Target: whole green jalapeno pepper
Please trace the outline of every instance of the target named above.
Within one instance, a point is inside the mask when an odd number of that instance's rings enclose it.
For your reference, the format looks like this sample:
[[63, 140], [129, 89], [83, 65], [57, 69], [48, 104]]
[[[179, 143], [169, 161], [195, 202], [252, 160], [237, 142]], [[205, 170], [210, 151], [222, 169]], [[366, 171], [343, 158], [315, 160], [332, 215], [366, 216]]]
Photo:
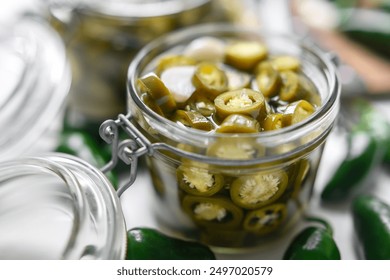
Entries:
[[320, 222], [323, 225], [319, 226], [315, 225], [307, 227], [300, 232], [292, 241], [288, 247], [284, 254], [283, 259], [288, 260], [340, 260], [341, 258], [340, 252], [337, 245], [332, 236], [333, 232], [331, 226], [325, 221], [321, 219], [315, 218], [309, 218], [309, 220], [316, 221]]
[[[348, 135], [348, 152], [346, 157], [341, 163], [321, 193], [321, 200], [327, 202], [338, 202], [343, 201], [350, 196], [353, 191], [361, 187], [372, 174], [372, 172], [383, 160], [386, 150], [386, 144], [390, 139], [389, 126], [386, 119], [367, 101], [357, 100], [352, 106], [352, 110], [359, 114], [359, 119]], [[358, 152], [355, 151], [357, 146], [359, 147]]]
[[[55, 150], [57, 152], [64, 153], [79, 157], [89, 163], [98, 168], [104, 165], [109, 159], [109, 155], [104, 155], [104, 149], [100, 148], [98, 144], [90, 134], [86, 132], [78, 130], [65, 129], [61, 134], [61, 138], [59, 143]], [[118, 177], [112, 172], [108, 172], [106, 175], [115, 188], [118, 186]]]
[[216, 258], [214, 254], [209, 247], [200, 243], [193, 241], [182, 240], [182, 239], [171, 237], [151, 228], [134, 228], [127, 231], [127, 245], [126, 260], [215, 260]]
[[356, 235], [360, 245], [361, 245], [364, 258], [371, 260], [390, 260], [390, 205], [376, 197], [369, 195], [360, 195], [353, 200], [352, 207], [353, 222]]

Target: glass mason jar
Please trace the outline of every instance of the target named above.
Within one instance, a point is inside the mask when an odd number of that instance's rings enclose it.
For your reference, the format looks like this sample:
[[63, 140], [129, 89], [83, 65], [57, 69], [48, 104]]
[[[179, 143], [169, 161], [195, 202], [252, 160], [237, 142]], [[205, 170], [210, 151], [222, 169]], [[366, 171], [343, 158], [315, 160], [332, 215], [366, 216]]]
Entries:
[[124, 259], [126, 248], [126, 235], [125, 224], [118, 197], [108, 179], [96, 168], [77, 158], [64, 154], [55, 153], [32, 157], [25, 157], [0, 163], [0, 259], [42, 259], [46, 260], [55, 259]]
[[[329, 56], [311, 44], [296, 38], [262, 33], [256, 30], [236, 26], [215, 24], [199, 26], [182, 30], [157, 39], [142, 49], [133, 60], [128, 70], [128, 116], [120, 115], [116, 121], [108, 120], [101, 127], [101, 135], [108, 143], [114, 143], [113, 154], [119, 151], [119, 156], [131, 165], [129, 185], [135, 180], [137, 158], [145, 154], [154, 188], [154, 211], [161, 230], [203, 242], [222, 254], [257, 249], [275, 242], [292, 229], [304, 212], [310, 200], [317, 171], [326, 139], [332, 128], [339, 109], [339, 98], [340, 86], [335, 70]], [[153, 70], [157, 58], [166, 53], [180, 53], [192, 40], [205, 36], [228, 40], [244, 39], [259, 40], [267, 44], [270, 54], [290, 55], [300, 59], [302, 75], [306, 76], [314, 85], [321, 100], [319, 107], [307, 118], [296, 124], [276, 130], [256, 133], [212, 133], [186, 127], [165, 118], [153, 111], [142, 101], [140, 85], [136, 80]], [[241, 187], [268, 183], [277, 184], [275, 189], [264, 200], [249, 206], [244, 200], [246, 190]], [[206, 180], [212, 178], [212, 191], [201, 193], [182, 185], [184, 176], [198, 180]], [[118, 136], [118, 127], [122, 127], [130, 138], [119, 143]]]
[[118, 0], [101, 0], [97, 1], [83, 0], [48, 0], [52, 24], [63, 37], [65, 41], [72, 67], [73, 78], [67, 120], [70, 125], [89, 129], [94, 134], [98, 129], [103, 120], [114, 117], [126, 110], [126, 77], [128, 65], [136, 53], [147, 43], [156, 37], [182, 27], [205, 21], [226, 21], [227, 16], [218, 1], [202, 0], [156, 0], [140, 1]]
[[0, 162], [24, 154], [31, 154], [37, 152], [50, 151], [56, 145], [59, 132], [62, 127], [62, 119], [71, 80], [71, 74], [66, 56], [64, 44], [58, 35], [43, 18], [31, 15], [19, 18], [9, 26], [1, 26], [0, 31], [1, 42], [0, 47], [0, 82], [2, 86], [0, 97], [0, 124], [2, 131], [0, 138]]

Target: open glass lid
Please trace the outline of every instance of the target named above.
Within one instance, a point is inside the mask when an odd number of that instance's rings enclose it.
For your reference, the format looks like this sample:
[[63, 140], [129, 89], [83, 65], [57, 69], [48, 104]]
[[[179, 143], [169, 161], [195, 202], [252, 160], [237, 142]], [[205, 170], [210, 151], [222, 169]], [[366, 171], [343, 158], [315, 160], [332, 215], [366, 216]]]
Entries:
[[0, 140], [0, 157], [1, 161], [19, 156], [40, 146], [45, 146], [48, 138], [43, 136], [53, 129], [59, 122], [58, 117], [64, 106], [71, 79], [63, 44], [59, 36], [42, 19], [31, 16], [27, 16], [17, 20], [12, 25], [0, 27], [0, 82], [1, 86], [0, 93], [0, 125], [1, 129]]

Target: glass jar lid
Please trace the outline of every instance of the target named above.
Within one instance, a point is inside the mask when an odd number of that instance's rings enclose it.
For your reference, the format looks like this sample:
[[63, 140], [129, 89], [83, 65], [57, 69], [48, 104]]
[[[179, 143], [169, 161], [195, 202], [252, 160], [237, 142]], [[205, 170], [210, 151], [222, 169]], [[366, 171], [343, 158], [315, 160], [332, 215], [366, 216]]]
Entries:
[[71, 78], [63, 44], [59, 36], [41, 19], [30, 16], [25, 16], [11, 25], [0, 28], [0, 82], [2, 86], [0, 97], [0, 124], [2, 131], [0, 138], [0, 156], [1, 160], [15, 157], [31, 149], [41, 141], [42, 135], [54, 122], [65, 103], [65, 99], [69, 89]]
[[78, 158], [63, 154], [54, 153], [38, 157], [22, 158], [0, 163], [0, 259], [123, 259], [126, 248], [126, 235], [124, 218], [120, 205], [119, 199], [109, 181], [100, 171]]

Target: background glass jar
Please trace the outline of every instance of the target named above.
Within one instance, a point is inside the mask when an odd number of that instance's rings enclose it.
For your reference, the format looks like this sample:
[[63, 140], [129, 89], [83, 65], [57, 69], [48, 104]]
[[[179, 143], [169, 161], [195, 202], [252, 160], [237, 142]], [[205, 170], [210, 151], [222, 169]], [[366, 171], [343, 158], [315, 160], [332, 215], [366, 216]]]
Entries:
[[[128, 81], [128, 105], [129, 117], [134, 123], [130, 128], [133, 141], [138, 144], [138, 148], [133, 145], [128, 153], [136, 157], [142, 154], [148, 154], [147, 161], [155, 191], [155, 212], [161, 227], [167, 231], [199, 240], [225, 252], [244, 250], [264, 246], [275, 240], [290, 228], [301, 216], [309, 202], [314, 182], [325, 141], [333, 125], [339, 108], [338, 99], [340, 87], [334, 68], [327, 55], [312, 45], [290, 37], [262, 34], [258, 31], [227, 25], [208, 25], [183, 30], [156, 40], [146, 46], [134, 59], [129, 68]], [[272, 54], [286, 54], [300, 58], [302, 74], [309, 78], [315, 86], [321, 99], [321, 105], [310, 117], [299, 123], [279, 130], [248, 134], [212, 134], [193, 129], [186, 129], [156, 113], [143, 103], [140, 96], [141, 92], [137, 85], [137, 79], [152, 69], [157, 57], [169, 51], [179, 52], [193, 40], [203, 36], [211, 36], [223, 39], [246, 39], [264, 41]], [[237, 196], [237, 189], [244, 184], [262, 184], [274, 180], [277, 184], [278, 191], [262, 203], [249, 207]], [[182, 184], [183, 173], [199, 178], [214, 178], [214, 191], [204, 194], [194, 193], [185, 188]], [[240, 158], [221, 157], [219, 152], [223, 153], [234, 149]]]
[[86, 0], [49, 0], [51, 22], [65, 40], [72, 67], [73, 78], [67, 120], [70, 125], [88, 129], [92, 134], [97, 134], [98, 128], [103, 120], [114, 117], [126, 110], [126, 76], [128, 65], [138, 50], [148, 42], [160, 35], [179, 28], [201, 22], [210, 21], [228, 21], [227, 11], [223, 8], [222, 1], [196, 0], [151, 0], [147, 1], [107, 0], [94, 1]]
[[126, 235], [125, 224], [118, 197], [107, 178], [96, 168], [77, 158], [68, 155], [56, 153], [2, 162], [0, 168], [0, 259], [45, 259], [124, 259], [126, 249]]

